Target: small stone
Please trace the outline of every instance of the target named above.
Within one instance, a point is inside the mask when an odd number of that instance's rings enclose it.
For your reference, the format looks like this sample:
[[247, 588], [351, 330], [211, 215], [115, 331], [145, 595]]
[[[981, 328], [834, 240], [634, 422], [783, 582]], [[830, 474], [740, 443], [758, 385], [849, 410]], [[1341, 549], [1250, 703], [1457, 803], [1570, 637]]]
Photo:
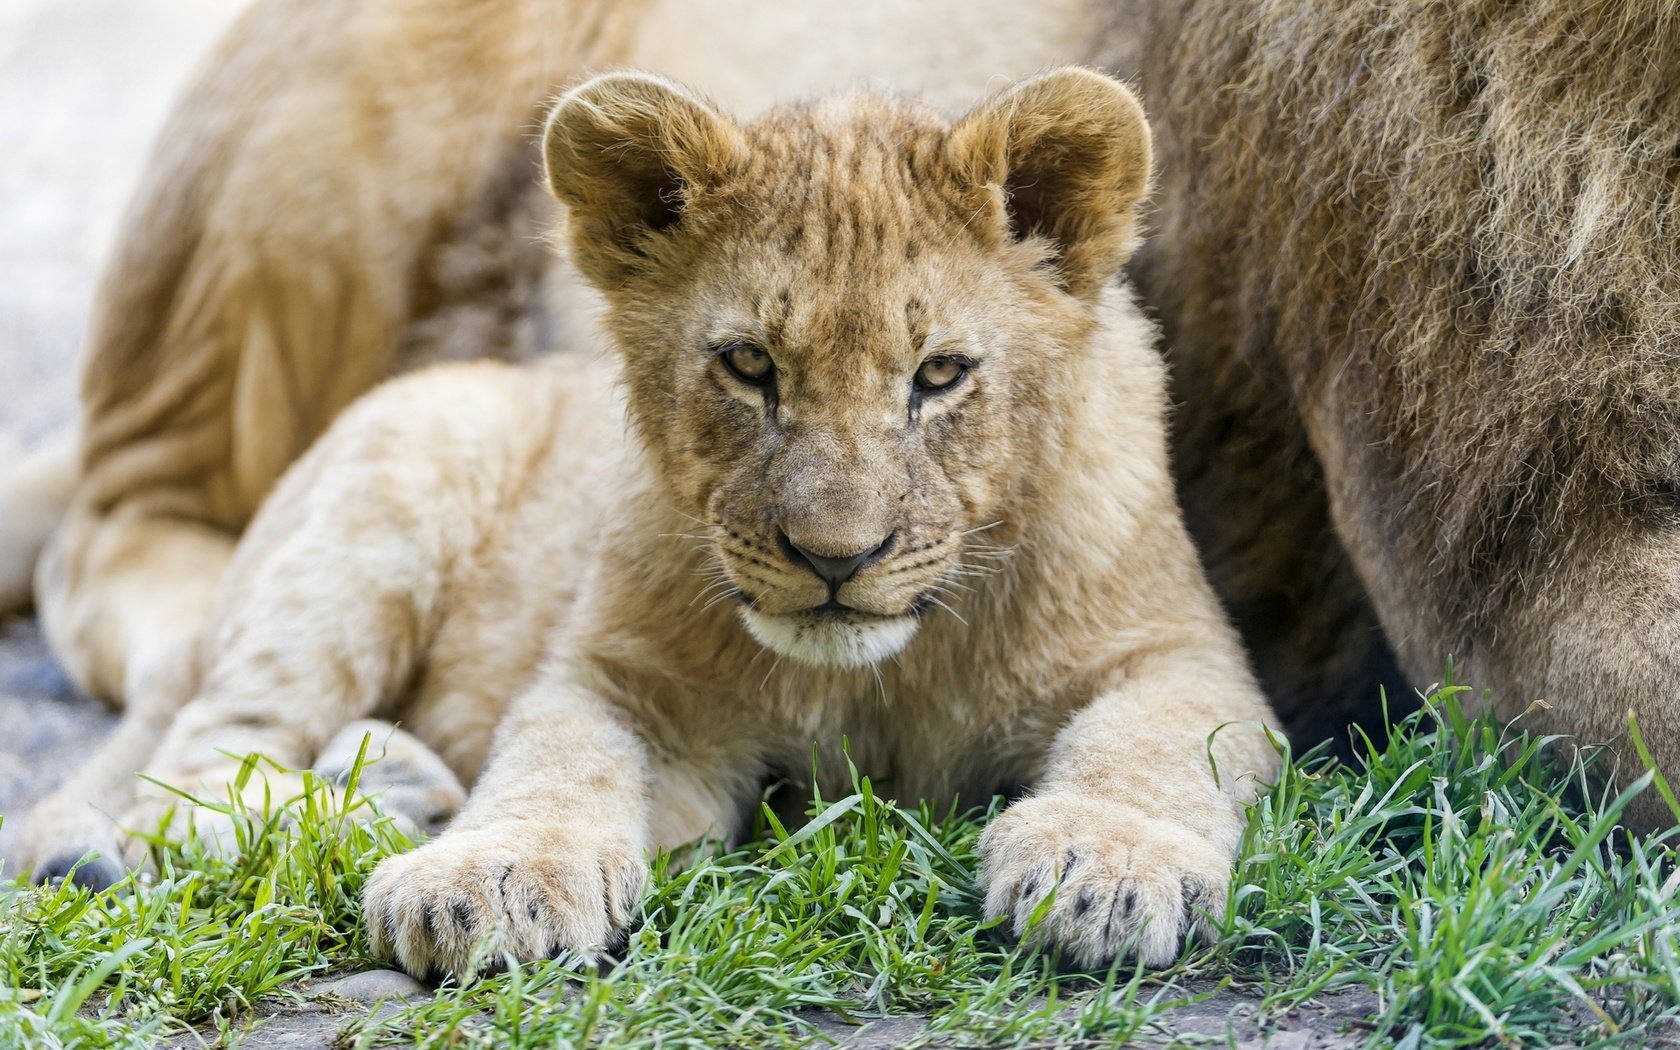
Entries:
[[408, 975], [394, 970], [380, 969], [354, 973], [311, 988], [309, 994], [311, 998], [330, 996], [361, 1003], [370, 1003], [393, 999], [407, 999], [427, 994], [424, 985]]

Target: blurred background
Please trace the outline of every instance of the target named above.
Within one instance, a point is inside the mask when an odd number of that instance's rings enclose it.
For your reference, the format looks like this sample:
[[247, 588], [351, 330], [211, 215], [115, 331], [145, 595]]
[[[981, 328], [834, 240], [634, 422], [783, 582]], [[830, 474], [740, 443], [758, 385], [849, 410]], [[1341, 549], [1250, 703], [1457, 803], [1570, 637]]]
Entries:
[[154, 137], [176, 91], [241, 4], [234, 0], [0, 0], [0, 331], [0, 450], [13, 443], [31, 444], [73, 419], [79, 351], [97, 272]]

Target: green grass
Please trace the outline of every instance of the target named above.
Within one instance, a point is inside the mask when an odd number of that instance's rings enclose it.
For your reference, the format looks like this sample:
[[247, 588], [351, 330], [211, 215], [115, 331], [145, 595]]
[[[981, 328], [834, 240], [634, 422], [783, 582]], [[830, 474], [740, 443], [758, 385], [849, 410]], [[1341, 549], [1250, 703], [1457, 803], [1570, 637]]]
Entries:
[[[811, 1042], [815, 1010], [857, 1020], [907, 1012], [930, 1018], [925, 1040], [939, 1045], [1110, 1046], [1133, 1034], [1171, 1032], [1175, 1011], [1214, 981], [1247, 990], [1266, 1012], [1355, 988], [1375, 1005], [1355, 1034], [1375, 1047], [1646, 1045], [1680, 1012], [1679, 911], [1672, 834], [1634, 839], [1617, 826], [1625, 798], [1600, 789], [1579, 759], [1560, 759], [1520, 728], [1464, 717], [1459, 688], [1445, 687], [1351, 765], [1312, 755], [1290, 762], [1276, 789], [1252, 810], [1227, 918], [1216, 944], [1189, 948], [1172, 970], [1147, 975], [1126, 964], [1099, 975], [1063, 972], [1053, 959], [1020, 950], [979, 918], [975, 847], [984, 814], [949, 816], [876, 798], [864, 776], [845, 799], [814, 801], [809, 824], [786, 829], [766, 815], [756, 841], [683, 870], [657, 862], [636, 932], [618, 965], [598, 970], [568, 959], [513, 970], [353, 1028], [344, 1045], [454, 1047], [589, 1045], [667, 1047], [770, 1046]], [[371, 966], [357, 923], [360, 885], [378, 858], [406, 844], [388, 825], [355, 822], [314, 794], [291, 805], [289, 821], [248, 814], [243, 855], [218, 861], [195, 844], [160, 844], [158, 879], [97, 894], [70, 888], [0, 889], [0, 1047], [135, 1047], [194, 1023], [235, 1042], [260, 998], [286, 995], [299, 977]]]

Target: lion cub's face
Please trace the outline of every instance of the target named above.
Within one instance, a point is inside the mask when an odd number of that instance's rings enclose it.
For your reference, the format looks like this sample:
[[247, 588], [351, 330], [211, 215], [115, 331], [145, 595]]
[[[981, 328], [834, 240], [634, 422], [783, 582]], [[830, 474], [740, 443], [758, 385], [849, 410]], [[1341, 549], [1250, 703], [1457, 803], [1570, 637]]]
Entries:
[[976, 574], [963, 555], [1030, 493], [1059, 445], [1058, 405], [1077, 396], [1096, 292], [1122, 262], [1148, 169], [1147, 130], [1132, 96], [1103, 77], [1075, 70], [1038, 78], [989, 102], [954, 127], [912, 102], [858, 96], [777, 112], [743, 129], [673, 84], [636, 74], [599, 77], [562, 99], [549, 123], [545, 146], [551, 183], [569, 209], [578, 264], [608, 297], [608, 325], [626, 361], [632, 416], [683, 513], [703, 521], [719, 565], [718, 592], [737, 598], [747, 629], [769, 649], [818, 665], [860, 666], [894, 655], [912, 639], [921, 617], [942, 606]]

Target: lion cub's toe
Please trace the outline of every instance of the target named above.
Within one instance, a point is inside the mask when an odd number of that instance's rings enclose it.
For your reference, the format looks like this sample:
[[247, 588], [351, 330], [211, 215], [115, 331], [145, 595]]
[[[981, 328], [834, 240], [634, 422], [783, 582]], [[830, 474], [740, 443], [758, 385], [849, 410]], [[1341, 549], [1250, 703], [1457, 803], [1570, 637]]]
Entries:
[[587, 955], [602, 953], [623, 937], [645, 881], [647, 868], [640, 846], [607, 830], [584, 833], [539, 833], [521, 825], [450, 833], [409, 853], [389, 857], [374, 870], [364, 893], [364, 918], [373, 952], [425, 980], [452, 974], [464, 978], [511, 958], [521, 963], [550, 958], [567, 949]]
[[[1133, 955], [1149, 966], [1164, 966], [1174, 962], [1187, 935], [1205, 931], [1209, 920], [1223, 915], [1232, 862], [1229, 852], [1182, 824], [1104, 800], [1068, 794], [1049, 794], [1022, 800], [1005, 811], [988, 828], [981, 843], [987, 916], [1009, 916], [1015, 936], [1058, 948], [1079, 967], [1100, 967], [1122, 955]], [[1034, 912], [1053, 892], [1055, 897], [1036, 925], [1029, 929]]]

